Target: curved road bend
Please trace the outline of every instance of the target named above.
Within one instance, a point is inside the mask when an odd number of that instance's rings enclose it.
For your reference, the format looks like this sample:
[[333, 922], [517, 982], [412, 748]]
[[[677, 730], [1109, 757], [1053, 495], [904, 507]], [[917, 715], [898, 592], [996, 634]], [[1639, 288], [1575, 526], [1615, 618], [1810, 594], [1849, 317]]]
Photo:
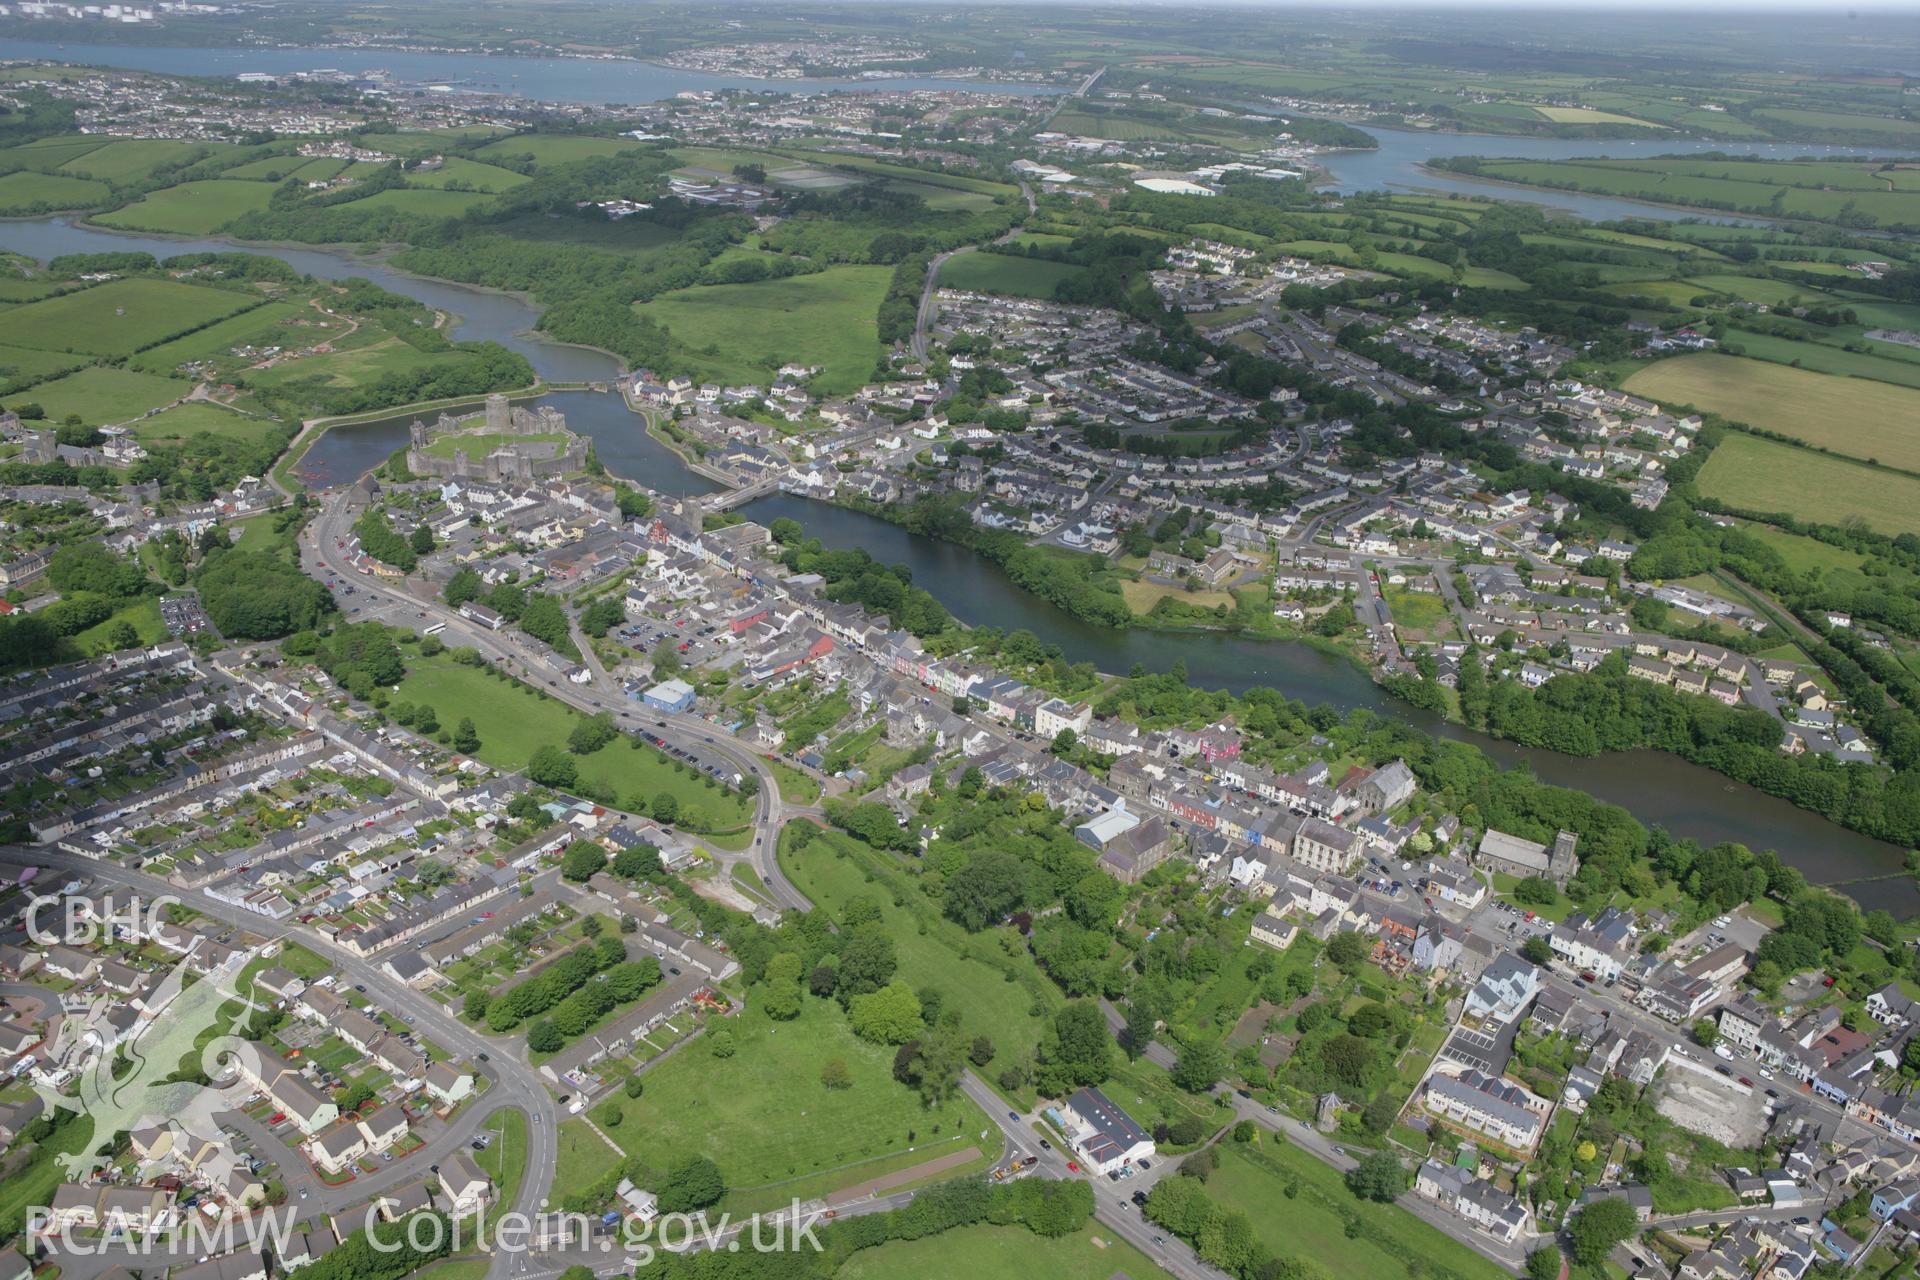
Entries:
[[[361, 988], [378, 1008], [402, 1016], [416, 1032], [463, 1058], [490, 1083], [488, 1088], [465, 1106], [434, 1144], [456, 1150], [501, 1109], [519, 1109], [529, 1117], [526, 1169], [512, 1209], [529, 1214], [537, 1212], [548, 1197], [557, 1157], [558, 1108], [525, 1059], [523, 1046], [486, 1039], [463, 1024], [430, 997], [390, 978], [375, 962], [354, 955], [311, 928], [271, 920], [149, 874], [39, 846], [13, 847], [8, 854], [47, 868], [85, 873], [108, 884], [131, 888], [155, 898], [167, 895], [198, 911], [264, 937], [294, 940], [326, 958], [349, 984]], [[322, 1194], [322, 1200], [308, 1204], [332, 1212], [355, 1205], [371, 1189], [386, 1185], [386, 1170]], [[490, 1273], [491, 1280], [526, 1275], [531, 1265], [527, 1255], [496, 1255]], [[416, 1155], [395, 1163], [394, 1169], [424, 1176], [424, 1163]], [[302, 1157], [289, 1150], [283, 1168]]]

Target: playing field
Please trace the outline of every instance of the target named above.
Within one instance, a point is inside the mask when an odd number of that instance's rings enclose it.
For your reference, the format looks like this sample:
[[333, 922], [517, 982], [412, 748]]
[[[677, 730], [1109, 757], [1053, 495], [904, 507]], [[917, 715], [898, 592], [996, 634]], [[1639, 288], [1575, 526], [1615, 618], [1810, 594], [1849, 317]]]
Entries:
[[17, 216], [49, 211], [86, 208], [100, 204], [110, 195], [110, 188], [97, 181], [57, 174], [50, 174], [21, 170], [0, 176], [0, 215]]
[[[741, 1189], [811, 1175], [919, 1147], [929, 1161], [979, 1142], [986, 1118], [963, 1094], [932, 1110], [892, 1076], [894, 1048], [866, 1043], [853, 1035], [837, 1003], [806, 996], [799, 1017], [778, 1023], [763, 1014], [752, 991], [741, 1014], [712, 1024], [732, 1034], [738, 1048], [730, 1058], [715, 1058], [705, 1040], [695, 1040], [645, 1074], [643, 1097], [629, 1100], [619, 1088], [607, 1095], [622, 1108], [623, 1121], [608, 1134], [657, 1168], [699, 1153], [719, 1165], [730, 1187]], [[821, 1067], [835, 1058], [846, 1063], [852, 1087], [830, 1090], [820, 1083]], [[850, 1185], [870, 1176], [851, 1169], [844, 1180]]]
[[1108, 1280], [1116, 1275], [1151, 1280], [1168, 1274], [1132, 1246], [1097, 1224], [1070, 1235], [1056, 1238], [1040, 1237], [1020, 1227], [971, 1226], [912, 1241], [896, 1241], [855, 1254], [835, 1272], [836, 1280], [920, 1280], [935, 1275], [964, 1276], [971, 1280], [1023, 1280], [1040, 1275], [1052, 1280]]
[[1080, 268], [1070, 264], [991, 253], [972, 252], [954, 255], [942, 264], [938, 282], [941, 287], [1012, 295], [1051, 300], [1057, 283], [1078, 274]]
[[166, 279], [143, 277], [124, 279], [0, 311], [0, 344], [105, 356], [124, 356], [173, 338], [248, 307], [255, 299], [247, 294], [192, 285]]
[[1690, 406], [1857, 458], [1878, 460], [1905, 469], [1920, 469], [1920, 391], [1881, 382], [1816, 372], [1770, 362], [1703, 352], [1660, 361], [1634, 374], [1624, 385], [1628, 391], [1670, 404]]
[[779, 366], [790, 361], [822, 367], [812, 386], [817, 393], [829, 396], [850, 393], [868, 380], [883, 352], [876, 329], [878, 307], [891, 277], [891, 268], [875, 266], [839, 266], [814, 274], [747, 284], [701, 286], [670, 292], [640, 306], [643, 312], [668, 328], [678, 347], [691, 356], [705, 378], [734, 382], [766, 382]]
[[1761, 512], [1782, 512], [1810, 522], [1841, 524], [1857, 518], [1878, 531], [1892, 535], [1908, 532], [1920, 533], [1920, 479], [1823, 455], [1793, 446], [1732, 432], [1714, 451], [1696, 481], [1702, 494], [1739, 508]]
[[33, 392], [33, 399], [43, 407], [51, 420], [60, 422], [72, 413], [88, 426], [122, 424], [154, 408], [171, 403], [192, 391], [192, 383], [183, 379], [167, 378], [116, 367], [97, 365], [39, 385]]
[[275, 190], [272, 184], [264, 182], [218, 179], [185, 183], [148, 194], [130, 205], [97, 216], [93, 220], [103, 225], [181, 235], [206, 235], [245, 214], [265, 209]]
[[[398, 699], [431, 705], [441, 725], [452, 728], [463, 718], [472, 718], [482, 744], [476, 756], [497, 767], [512, 770], [523, 768], [536, 749], [545, 745], [564, 746], [580, 715], [565, 705], [523, 685], [511, 684], [445, 658], [412, 658], [409, 673], [395, 692]], [[746, 801], [704, 784], [704, 774], [676, 771], [664, 755], [617, 740], [594, 754], [576, 758], [581, 777], [611, 785], [623, 802], [636, 795], [651, 797], [663, 791], [674, 794], [683, 812], [695, 805], [710, 825], [721, 830], [739, 825], [747, 815]]]

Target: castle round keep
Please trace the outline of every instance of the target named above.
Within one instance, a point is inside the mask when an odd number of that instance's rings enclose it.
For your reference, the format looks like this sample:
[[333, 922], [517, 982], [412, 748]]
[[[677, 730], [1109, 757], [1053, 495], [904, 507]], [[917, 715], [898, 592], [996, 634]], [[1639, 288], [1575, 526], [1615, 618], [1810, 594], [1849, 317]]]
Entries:
[[[417, 418], [411, 425], [406, 467], [417, 476], [491, 482], [530, 481], [584, 470], [589, 442], [568, 430], [564, 415], [549, 407], [526, 408], [511, 405], [504, 394], [489, 395], [482, 412], [457, 418], [443, 412], [431, 427]], [[472, 436], [476, 445], [487, 445], [487, 452], [478, 456], [456, 445], [450, 457], [429, 451], [436, 437]], [[561, 439], [537, 438], [558, 435]]]

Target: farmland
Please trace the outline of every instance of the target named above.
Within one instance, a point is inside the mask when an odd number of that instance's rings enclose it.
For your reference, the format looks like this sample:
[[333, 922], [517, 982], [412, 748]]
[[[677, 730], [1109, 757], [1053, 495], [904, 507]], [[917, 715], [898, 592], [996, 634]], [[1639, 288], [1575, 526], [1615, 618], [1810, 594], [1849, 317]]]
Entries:
[[1920, 469], [1920, 390], [1725, 355], [1703, 352], [1662, 360], [1634, 374], [1625, 385], [1631, 392], [1675, 405], [1689, 405], [1848, 456], [1883, 462], [1906, 469]]
[[892, 273], [884, 267], [841, 266], [818, 273], [756, 283], [698, 286], [666, 293], [639, 308], [665, 327], [706, 378], [730, 381], [765, 380], [774, 368], [789, 361], [822, 366], [812, 388], [823, 395], [845, 394], [864, 383], [883, 352], [876, 331], [876, 314]]
[[1556, 124], [1599, 124], [1622, 125], [1659, 129], [1667, 127], [1621, 114], [1584, 107], [1568, 107], [1531, 104], [1515, 104], [1526, 106], [1543, 118]]
[[939, 286], [946, 288], [1007, 294], [1050, 300], [1058, 283], [1077, 274], [1079, 269], [1070, 264], [991, 253], [956, 254], [941, 265]]
[[50, 211], [88, 208], [102, 203], [110, 194], [110, 188], [97, 181], [58, 174], [49, 174], [22, 170], [5, 174], [0, 181], [0, 216], [20, 216]]
[[84, 358], [61, 353], [42, 351], [17, 346], [0, 346], [0, 394], [5, 394], [76, 367], [82, 363]]
[[526, 134], [502, 138], [479, 148], [475, 154], [482, 158], [502, 156], [531, 156], [538, 167], [549, 167], [597, 157], [616, 155], [640, 145], [625, 139], [576, 136]]
[[275, 301], [265, 304], [203, 328], [186, 336], [139, 353], [128, 362], [133, 367], [156, 373], [170, 373], [183, 364], [221, 356], [234, 347], [282, 345], [314, 340], [325, 336], [326, 331], [317, 327], [287, 328], [286, 321], [307, 316], [318, 322], [324, 320], [311, 309], [292, 302]]
[[117, 424], [137, 417], [148, 409], [177, 400], [192, 391], [192, 384], [182, 379], [167, 378], [110, 366], [99, 366], [84, 369], [33, 388], [33, 399], [42, 405], [51, 419], [61, 420], [71, 413], [90, 426]]
[[1641, 199], [1685, 206], [1825, 221], [1846, 217], [1857, 224], [1899, 228], [1920, 227], [1920, 188], [1886, 179], [1879, 172], [1879, 162], [1802, 164], [1667, 157], [1624, 160], [1583, 159], [1562, 161], [1479, 159], [1442, 165], [1509, 182]]
[[112, 212], [96, 215], [93, 220], [105, 226], [180, 235], [208, 235], [241, 215], [265, 209], [274, 191], [270, 183], [216, 179], [185, 183], [148, 194], [141, 199]]
[[452, 184], [461, 184], [474, 191], [492, 193], [506, 191], [530, 181], [526, 176], [504, 168], [458, 157], [446, 157], [441, 168], [424, 172], [410, 171], [406, 178], [412, 187], [444, 188]]
[[1728, 337], [1729, 347], [1738, 347], [1737, 354], [1832, 374], [1862, 378], [1920, 389], [1920, 358], [1910, 358], [1904, 352], [1920, 357], [1920, 352], [1890, 344], [1882, 344], [1885, 355], [1854, 351], [1815, 341], [1798, 341], [1773, 335], [1733, 330]]
[[350, 203], [349, 207], [356, 209], [391, 209], [421, 217], [436, 218], [454, 218], [492, 201], [492, 196], [483, 192], [471, 191], [453, 191], [407, 187], [386, 189]]
[[1885, 534], [1920, 533], [1920, 480], [1900, 474], [1733, 432], [1715, 449], [1697, 480], [1702, 495], [1743, 510], [1785, 513], [1810, 522], [1839, 524], [1856, 518]]
[[62, 171], [82, 177], [114, 183], [124, 183], [146, 178], [162, 166], [181, 162], [212, 153], [216, 148], [205, 144], [159, 139], [119, 139], [91, 148], [60, 166]]
[[0, 311], [0, 344], [111, 357], [128, 355], [186, 333], [247, 307], [255, 300], [245, 294], [153, 278], [129, 278]]

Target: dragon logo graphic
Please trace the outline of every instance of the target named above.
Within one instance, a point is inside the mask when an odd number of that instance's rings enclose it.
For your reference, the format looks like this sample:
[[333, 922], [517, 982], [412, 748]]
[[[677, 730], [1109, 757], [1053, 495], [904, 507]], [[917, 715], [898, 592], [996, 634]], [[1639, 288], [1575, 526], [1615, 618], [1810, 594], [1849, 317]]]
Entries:
[[[69, 1180], [84, 1181], [108, 1164], [101, 1152], [121, 1134], [156, 1125], [169, 1130], [177, 1150], [211, 1144], [224, 1150], [216, 1116], [235, 1109], [216, 1086], [181, 1077], [194, 1053], [207, 1081], [230, 1077], [238, 1064], [258, 1065], [258, 1051], [242, 1034], [250, 1024], [255, 1004], [235, 990], [238, 976], [255, 952], [241, 950], [197, 982], [188, 983], [186, 958], [175, 965], [145, 1002], [147, 1012], [123, 1033], [120, 1028], [129, 1007], [117, 999], [98, 998], [85, 1009], [65, 1015], [50, 1058], [71, 1073], [76, 1087], [70, 1092], [37, 1082], [35, 1088], [50, 1114], [62, 1109], [90, 1117], [94, 1129], [87, 1149], [62, 1157]], [[219, 1026], [226, 1005], [239, 1003], [226, 1031], [206, 1037]]]

